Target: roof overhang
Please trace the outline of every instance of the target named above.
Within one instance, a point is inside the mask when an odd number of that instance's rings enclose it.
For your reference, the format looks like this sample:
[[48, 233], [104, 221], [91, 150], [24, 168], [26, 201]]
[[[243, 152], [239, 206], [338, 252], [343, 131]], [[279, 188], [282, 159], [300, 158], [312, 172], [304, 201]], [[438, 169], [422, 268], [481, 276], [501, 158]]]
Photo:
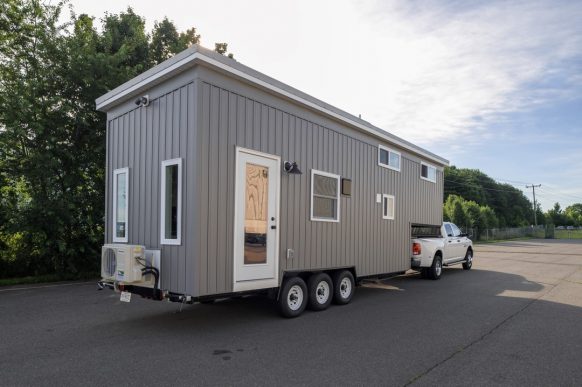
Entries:
[[354, 128], [397, 146], [442, 166], [449, 166], [449, 161], [407, 141], [402, 139], [348, 113], [323, 102], [239, 63], [234, 60], [199, 46], [195, 45], [170, 59], [156, 66], [100, 97], [96, 101], [97, 110], [105, 112], [148, 89], [198, 64], [213, 68], [242, 80], [255, 86], [316, 111]]

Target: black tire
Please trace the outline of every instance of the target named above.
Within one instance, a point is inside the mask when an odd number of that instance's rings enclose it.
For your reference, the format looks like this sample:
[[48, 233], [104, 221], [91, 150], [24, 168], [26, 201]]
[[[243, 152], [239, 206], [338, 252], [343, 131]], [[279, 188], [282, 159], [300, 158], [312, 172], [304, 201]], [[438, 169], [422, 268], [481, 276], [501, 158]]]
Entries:
[[354, 278], [352, 274], [349, 270], [343, 270], [334, 274], [333, 279], [333, 302], [338, 305], [343, 305], [348, 304], [351, 300], [355, 291], [355, 282]]
[[424, 279], [428, 278], [428, 268], [421, 268], [420, 271], [420, 275], [422, 279]]
[[308, 298], [308, 308], [315, 311], [319, 311], [327, 309], [331, 303], [334, 296], [332, 280], [328, 274], [324, 273], [311, 274], [307, 285], [309, 297]]
[[434, 257], [432, 265], [429, 269], [428, 267], [428, 274], [429, 278], [433, 280], [439, 280], [442, 274], [442, 257], [438, 254]]
[[279, 305], [279, 310], [282, 316], [289, 318], [293, 318], [302, 314], [308, 302], [308, 297], [307, 286], [301, 277], [290, 277], [285, 280], [278, 303]]
[[465, 261], [462, 265], [464, 270], [470, 270], [472, 267], [473, 256], [473, 252], [472, 249], [468, 249], [465, 256]]

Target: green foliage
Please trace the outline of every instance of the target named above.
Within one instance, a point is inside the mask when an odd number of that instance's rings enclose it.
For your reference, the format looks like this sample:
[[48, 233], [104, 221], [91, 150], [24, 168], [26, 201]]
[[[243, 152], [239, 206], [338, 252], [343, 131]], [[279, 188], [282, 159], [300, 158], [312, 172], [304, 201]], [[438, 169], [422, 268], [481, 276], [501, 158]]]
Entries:
[[[228, 44], [226, 43], [215, 43], [215, 52], [216, 52], [222, 55], [226, 54], [226, 53], [228, 49]], [[234, 58], [234, 56], [231, 52], [226, 55], [230, 58]]]
[[473, 201], [468, 201], [457, 195], [452, 194], [448, 196], [443, 208], [443, 217], [446, 221], [450, 221], [454, 223], [458, 226], [465, 229], [474, 228], [480, 229], [493, 228], [497, 227], [498, 221], [493, 210], [487, 206], [481, 206]]
[[61, 14], [67, 2], [52, 3], [35, 0], [4, 0], [0, 5], [0, 277], [53, 274], [62, 279], [98, 270], [100, 245], [103, 241], [105, 141], [106, 115], [95, 111], [95, 99], [115, 87], [200, 40], [194, 28], [178, 34], [174, 25], [166, 18], [155, 26], [150, 38], [145, 29], [145, 21], [130, 8], [118, 14], [105, 14], [98, 30], [92, 17], [71, 13], [70, 23], [61, 23]]
[[196, 35], [196, 29], [192, 28], [183, 33], [178, 33], [178, 32], [174, 24], [166, 17], [160, 22], [155, 23], [152, 35], [149, 56], [151, 65], [154, 65], [168, 59], [176, 53], [184, 50], [194, 44], [200, 43], [200, 35]]
[[458, 168], [453, 166], [445, 168], [445, 179], [444, 184], [445, 202], [450, 195], [457, 195], [468, 201], [474, 202], [480, 206], [488, 206], [494, 213], [499, 227], [513, 227], [530, 225], [534, 223], [533, 208], [532, 204], [520, 190], [508, 184], [500, 184], [479, 170]]

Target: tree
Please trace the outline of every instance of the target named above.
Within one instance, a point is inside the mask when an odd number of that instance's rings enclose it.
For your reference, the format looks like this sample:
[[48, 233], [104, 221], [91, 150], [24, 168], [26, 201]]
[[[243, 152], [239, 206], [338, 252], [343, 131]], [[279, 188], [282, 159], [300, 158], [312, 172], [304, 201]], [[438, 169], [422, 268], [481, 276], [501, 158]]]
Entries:
[[444, 177], [444, 181], [445, 203], [449, 195], [457, 195], [469, 201], [473, 201], [480, 206], [489, 206], [495, 213], [501, 227], [512, 226], [524, 226], [530, 224], [533, 220], [533, 211], [531, 202], [525, 196], [522, 191], [508, 184], [500, 184], [479, 170], [458, 168], [453, 166], [445, 168]]
[[568, 219], [568, 223], [572, 225], [578, 226], [582, 226], [582, 203], [576, 203], [572, 205], [567, 207], [564, 212], [565, 215]]
[[193, 44], [199, 43], [201, 36], [196, 34], [196, 29], [192, 28], [183, 33], [178, 33], [178, 32], [174, 24], [166, 17], [160, 22], [155, 22], [151, 40], [149, 58], [151, 66], [152, 65], [158, 64], [189, 47]]
[[[226, 43], [215, 43], [215, 52], [219, 53], [219, 54], [223, 55], [227, 52], [228, 46], [228, 44]], [[230, 58], [234, 58], [234, 56], [231, 52], [226, 55]]]
[[71, 10], [71, 23], [59, 23], [65, 1], [54, 4], [32, 0], [6, 0], [0, 3], [0, 277], [54, 273], [73, 275], [97, 271], [100, 246], [103, 240], [105, 140], [106, 116], [95, 110], [95, 99], [166, 58], [161, 55], [153, 59], [150, 54], [160, 47], [165, 49], [157, 52], [167, 56], [180, 51], [201, 39], [194, 28], [178, 34], [172, 23], [165, 19], [151, 35], [156, 36], [158, 47], [148, 40], [144, 20], [130, 8], [119, 14], [105, 14], [99, 30], [94, 26], [94, 18], [84, 14], [76, 16]]
[[552, 224], [560, 226], [561, 225], [566, 225], [566, 217], [563, 213], [560, 204], [556, 201], [553, 208], [549, 210], [546, 214], [546, 219]]

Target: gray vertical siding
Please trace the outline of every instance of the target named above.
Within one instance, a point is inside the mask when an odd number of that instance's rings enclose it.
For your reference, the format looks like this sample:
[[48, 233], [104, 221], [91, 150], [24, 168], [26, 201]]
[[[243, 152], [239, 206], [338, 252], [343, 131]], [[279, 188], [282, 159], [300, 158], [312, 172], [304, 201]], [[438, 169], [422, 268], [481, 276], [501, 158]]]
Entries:
[[[436, 184], [420, 179], [420, 159], [401, 149], [402, 157], [400, 173], [378, 166], [378, 140], [302, 108], [215, 73], [200, 71], [193, 77], [154, 97], [148, 107], [127, 107], [125, 111], [110, 114], [107, 133], [107, 156], [106, 243], [112, 242], [112, 173], [116, 168], [130, 167], [128, 242], [162, 250], [162, 287], [172, 291], [200, 295], [231, 292], [233, 280], [233, 246], [235, 147], [239, 146], [280, 156], [282, 160], [297, 161], [303, 175], [281, 175], [279, 271], [355, 266], [359, 276], [401, 271], [409, 268], [409, 223], [439, 224], [442, 220], [443, 174], [438, 170]], [[162, 160], [183, 158], [182, 204], [182, 244], [178, 246], [160, 246], [160, 171]], [[340, 196], [340, 223], [310, 222], [310, 181], [312, 168], [333, 173], [352, 180], [352, 197]], [[395, 195], [395, 220], [382, 220], [382, 206], [375, 201], [378, 193]], [[286, 259], [287, 248], [295, 249], [295, 258]]]
[[[355, 138], [347, 128], [330, 128], [249, 97], [201, 79], [198, 91], [202, 109], [199, 119], [200, 142], [197, 157], [200, 174], [199, 186], [204, 188], [199, 203], [201, 214], [196, 223], [201, 244], [196, 247], [196, 256], [200, 261], [200, 295], [232, 291], [235, 147], [239, 146], [280, 156], [282, 160], [297, 160], [303, 175], [290, 175], [283, 173], [281, 178], [280, 237], [280, 271], [355, 266], [359, 276], [401, 271], [409, 268], [409, 226], [411, 222], [439, 224], [442, 220], [442, 171], [437, 172], [438, 179], [436, 184], [420, 179], [420, 161], [402, 150], [402, 170], [398, 172], [378, 166], [378, 141]], [[311, 168], [337, 174], [352, 179], [352, 197], [341, 196], [340, 223], [310, 222], [310, 184]], [[382, 220], [381, 204], [376, 203], [376, 193], [392, 194], [396, 199], [395, 220]], [[295, 249], [295, 259], [286, 260], [287, 248]]]
[[[194, 202], [197, 197], [194, 193], [196, 189], [194, 178], [188, 178], [188, 174], [195, 169], [196, 134], [195, 130], [194, 83], [189, 83], [151, 101], [150, 106], [135, 108], [109, 120], [107, 134], [107, 156], [106, 243], [112, 243], [112, 176], [115, 169], [129, 167], [129, 195], [128, 244], [142, 244], [149, 248], [162, 250], [162, 275], [161, 282], [164, 288], [174, 291], [193, 293], [195, 287], [193, 246], [195, 241], [191, 236], [194, 223]], [[183, 158], [182, 173], [182, 244], [178, 246], [160, 245], [160, 177], [162, 161], [179, 157]]]

